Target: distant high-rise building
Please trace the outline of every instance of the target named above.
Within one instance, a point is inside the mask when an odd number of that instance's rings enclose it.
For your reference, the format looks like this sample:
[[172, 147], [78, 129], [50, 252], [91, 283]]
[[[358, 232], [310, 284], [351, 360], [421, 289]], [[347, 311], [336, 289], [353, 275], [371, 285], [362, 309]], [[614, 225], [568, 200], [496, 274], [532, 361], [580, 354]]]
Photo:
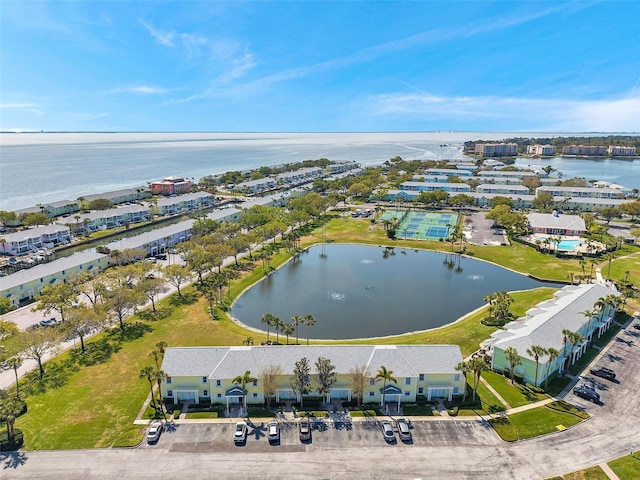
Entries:
[[551, 145], [543, 145], [538, 144], [534, 145], [527, 145], [527, 154], [536, 155], [541, 155], [547, 156], [555, 154], [555, 146]]
[[514, 156], [517, 154], [517, 150], [518, 146], [516, 143], [489, 143], [485, 144], [475, 144], [475, 154], [480, 155], [484, 157], [491, 157]]

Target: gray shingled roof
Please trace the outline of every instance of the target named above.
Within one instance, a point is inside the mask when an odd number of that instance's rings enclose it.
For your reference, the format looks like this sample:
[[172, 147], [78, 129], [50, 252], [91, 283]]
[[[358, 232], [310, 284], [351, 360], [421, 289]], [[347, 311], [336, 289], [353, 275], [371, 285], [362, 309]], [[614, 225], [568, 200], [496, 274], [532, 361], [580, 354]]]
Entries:
[[314, 365], [319, 356], [327, 358], [335, 365], [337, 373], [346, 374], [352, 368], [362, 365], [367, 366], [369, 375], [374, 376], [378, 369], [383, 365], [397, 377], [416, 377], [420, 374], [437, 373], [455, 373], [455, 367], [462, 359], [459, 347], [454, 345], [373, 346], [367, 345], [291, 345], [287, 346], [225, 347], [184, 347], [168, 348], [161, 368], [171, 376], [207, 376], [219, 379], [232, 378], [248, 370], [257, 376], [261, 369], [269, 365], [279, 365], [282, 369], [283, 375], [292, 375], [295, 362], [304, 357], [308, 357], [312, 372], [316, 371]]

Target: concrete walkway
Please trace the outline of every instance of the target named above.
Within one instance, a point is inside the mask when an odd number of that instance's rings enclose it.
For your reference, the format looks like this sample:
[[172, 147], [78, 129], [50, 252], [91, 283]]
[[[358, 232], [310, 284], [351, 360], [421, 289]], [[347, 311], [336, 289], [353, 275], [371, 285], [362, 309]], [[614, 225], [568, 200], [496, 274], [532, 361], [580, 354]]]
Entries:
[[608, 465], [607, 463], [602, 463], [598, 465], [611, 480], [620, 480], [619, 478]]
[[480, 380], [488, 389], [491, 393], [493, 393], [496, 397], [506, 408], [508, 410], [512, 408], [508, 402], [490, 385], [486, 379], [481, 377]]

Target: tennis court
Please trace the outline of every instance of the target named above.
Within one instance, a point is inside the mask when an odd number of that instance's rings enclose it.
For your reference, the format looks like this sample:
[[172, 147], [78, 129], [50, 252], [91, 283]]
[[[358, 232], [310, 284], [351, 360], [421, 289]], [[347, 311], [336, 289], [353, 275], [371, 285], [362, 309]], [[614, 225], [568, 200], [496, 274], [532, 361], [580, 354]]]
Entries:
[[387, 210], [380, 219], [399, 223], [396, 234], [398, 238], [417, 239], [423, 239], [439, 241], [441, 239], [447, 239], [458, 221], [458, 214], [407, 211]]

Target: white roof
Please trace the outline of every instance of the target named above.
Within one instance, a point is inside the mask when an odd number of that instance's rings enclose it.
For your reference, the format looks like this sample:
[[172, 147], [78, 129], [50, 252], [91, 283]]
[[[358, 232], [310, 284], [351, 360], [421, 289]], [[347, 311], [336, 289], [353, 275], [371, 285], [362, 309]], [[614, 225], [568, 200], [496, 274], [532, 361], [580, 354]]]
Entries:
[[68, 232], [70, 231], [69, 227], [55, 224], [47, 225], [28, 229], [17, 232], [3, 234], [4, 241], [8, 243], [17, 242], [31, 238], [39, 238], [43, 235], [61, 232]]
[[544, 302], [538, 305], [535, 312], [530, 311], [533, 315], [505, 325], [505, 329], [492, 334], [494, 348], [506, 349], [508, 347], [515, 347], [521, 356], [526, 357], [526, 350], [535, 345], [540, 345], [546, 348], [552, 347], [562, 352], [564, 344], [562, 330], [578, 331], [589, 320], [580, 312], [593, 309], [596, 302], [602, 297], [610, 295], [620, 295], [615, 291], [597, 284], [582, 284], [564, 287], [556, 293], [553, 300]]
[[157, 202], [157, 206], [173, 205], [178, 204], [182, 202], [189, 201], [201, 198], [213, 197], [212, 193], [204, 192], [194, 192], [181, 195], [174, 196], [162, 198]]
[[543, 213], [530, 213], [527, 217], [532, 228], [547, 228], [568, 229], [576, 231], [586, 231], [585, 221], [578, 215], [551, 214]]
[[232, 378], [248, 370], [256, 376], [265, 366], [276, 365], [281, 367], [283, 375], [292, 375], [295, 363], [304, 357], [308, 358], [312, 373], [315, 371], [315, 363], [319, 357], [327, 358], [335, 365], [337, 374], [347, 374], [354, 367], [363, 365], [367, 367], [369, 376], [374, 376], [378, 370], [383, 365], [397, 377], [417, 377], [421, 374], [440, 373], [456, 373], [455, 367], [462, 359], [459, 347], [455, 345], [385, 345], [381, 346], [363, 345], [286, 345], [288, 346], [214, 347], [173, 347], [166, 350], [162, 368], [169, 376], [205, 376], [218, 379]]

